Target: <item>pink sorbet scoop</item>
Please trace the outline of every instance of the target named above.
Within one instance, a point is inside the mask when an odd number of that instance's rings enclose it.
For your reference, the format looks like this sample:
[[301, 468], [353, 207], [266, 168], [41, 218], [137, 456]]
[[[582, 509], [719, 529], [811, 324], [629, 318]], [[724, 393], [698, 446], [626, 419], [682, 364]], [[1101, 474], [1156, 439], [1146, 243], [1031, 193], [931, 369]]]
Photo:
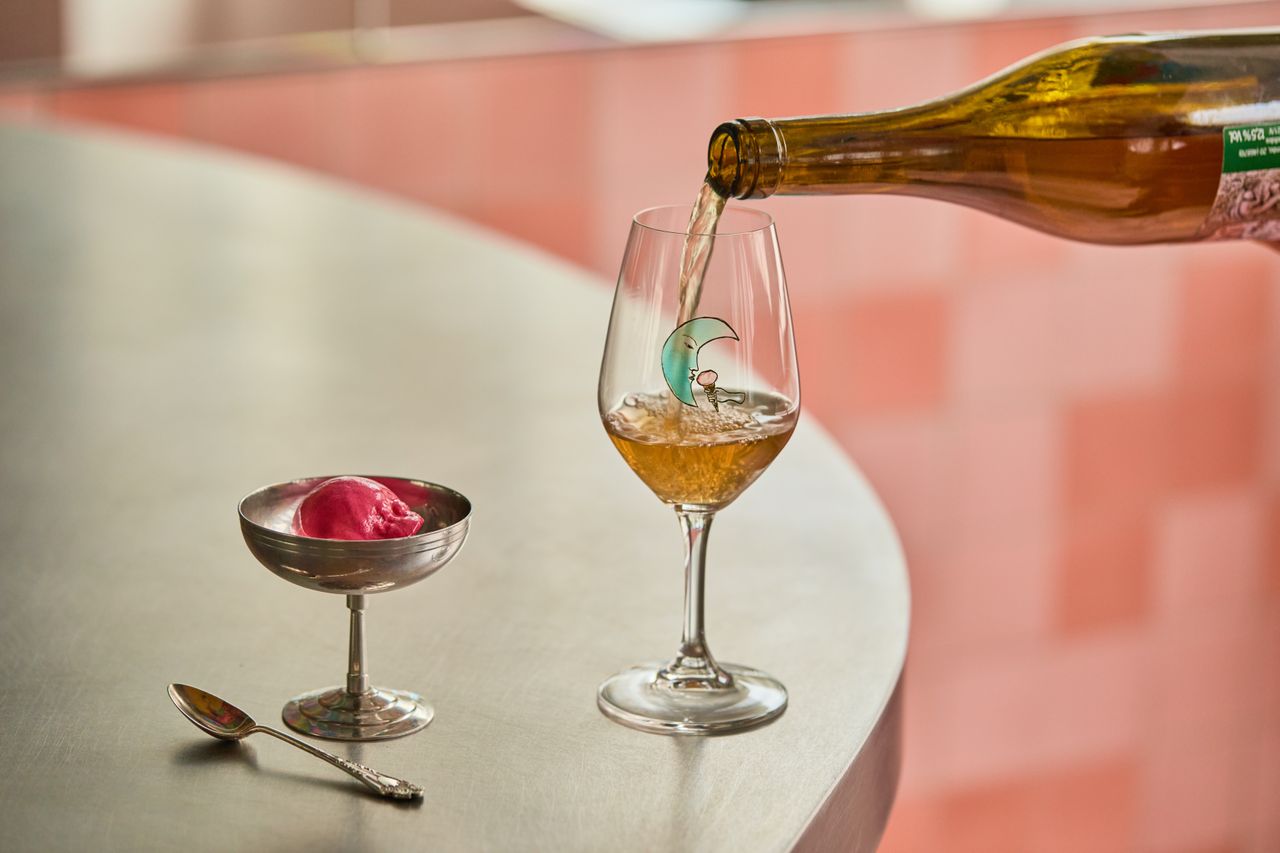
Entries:
[[349, 540], [373, 540], [412, 536], [422, 527], [424, 520], [386, 486], [366, 478], [350, 476], [328, 479], [310, 492], [298, 507], [293, 520], [293, 532], [298, 535], [314, 538]]

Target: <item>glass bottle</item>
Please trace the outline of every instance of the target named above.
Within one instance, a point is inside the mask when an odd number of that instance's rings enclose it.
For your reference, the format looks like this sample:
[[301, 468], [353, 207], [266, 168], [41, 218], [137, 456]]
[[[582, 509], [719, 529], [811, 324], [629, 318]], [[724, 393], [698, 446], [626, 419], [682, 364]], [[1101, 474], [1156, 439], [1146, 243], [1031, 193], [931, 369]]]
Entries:
[[1280, 240], [1280, 30], [1244, 30], [1228, 32], [1133, 35], [1080, 40], [1043, 52], [961, 92], [917, 106], [865, 114], [774, 119], [744, 118], [719, 125], [710, 141], [707, 183], [722, 197], [761, 198], [776, 194], [894, 193], [945, 200], [983, 210], [1057, 236], [1095, 243], [1126, 244], [1221, 239]]

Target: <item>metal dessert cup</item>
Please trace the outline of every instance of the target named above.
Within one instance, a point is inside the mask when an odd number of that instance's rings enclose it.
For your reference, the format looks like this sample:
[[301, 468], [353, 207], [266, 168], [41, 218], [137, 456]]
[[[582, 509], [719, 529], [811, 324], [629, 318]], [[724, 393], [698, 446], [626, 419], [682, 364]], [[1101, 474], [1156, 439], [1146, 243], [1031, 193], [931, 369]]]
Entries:
[[424, 729], [435, 713], [418, 693], [370, 686], [365, 663], [364, 619], [365, 595], [398, 589], [420, 581], [446, 565], [460, 550], [469, 530], [471, 503], [466, 497], [447, 487], [419, 480], [377, 476], [369, 477], [392, 490], [425, 520], [421, 531], [413, 536], [381, 540], [357, 541], [318, 539], [292, 534], [292, 519], [300, 502], [328, 476], [273, 484], [254, 491], [241, 500], [238, 509], [242, 533], [249, 549], [258, 561], [276, 575], [307, 589], [346, 596], [350, 617], [349, 666], [345, 685], [308, 692], [291, 699], [283, 708], [283, 721], [301, 733], [337, 740], [368, 741], [400, 737]]

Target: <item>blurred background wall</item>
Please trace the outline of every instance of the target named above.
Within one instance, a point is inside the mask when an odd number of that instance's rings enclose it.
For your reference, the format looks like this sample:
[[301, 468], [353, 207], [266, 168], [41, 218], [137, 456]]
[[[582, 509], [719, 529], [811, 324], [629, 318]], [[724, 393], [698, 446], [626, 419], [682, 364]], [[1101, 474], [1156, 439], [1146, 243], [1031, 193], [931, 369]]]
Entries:
[[[1065, 243], [975, 212], [922, 200], [866, 197], [767, 200], [779, 226], [796, 315], [807, 413], [825, 424], [874, 483], [899, 527], [911, 568], [915, 612], [907, 683], [906, 767], [885, 851], [1280, 851], [1280, 254], [1243, 244], [1117, 249]], [[277, 17], [272, 3], [203, 4], [205, 18], [112, 16], [105, 4], [79, 0], [64, 5], [15, 2], [5, 11], [31, 38], [0, 25], [0, 53], [10, 70], [0, 88], [1, 120], [104, 126], [267, 157], [452, 212], [613, 278], [633, 211], [654, 204], [690, 201], [701, 179], [708, 133], [723, 118], [886, 109], [946, 93], [1051, 45], [1081, 36], [1144, 30], [1277, 25], [1280, 2], [1262, 2], [1048, 16], [1036, 13], [942, 23], [884, 9], [802, 28], [775, 21], [678, 43], [628, 44], [589, 29], [550, 25], [511, 3], [480, 4], [489, 29], [447, 20], [457, 4], [374, 3], [375, 21], [431, 25], [400, 41], [365, 27], [350, 3], [280, 4], [304, 10], [305, 22]], [[320, 35], [271, 44], [260, 40], [296, 30], [346, 30], [342, 50]], [[165, 73], [137, 69], [177, 60]]]

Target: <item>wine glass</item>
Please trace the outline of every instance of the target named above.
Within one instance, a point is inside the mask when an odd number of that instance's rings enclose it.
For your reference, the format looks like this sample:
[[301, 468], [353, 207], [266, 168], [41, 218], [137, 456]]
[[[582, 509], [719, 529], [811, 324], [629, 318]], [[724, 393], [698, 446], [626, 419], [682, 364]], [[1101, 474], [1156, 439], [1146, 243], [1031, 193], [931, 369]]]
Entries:
[[598, 707], [611, 719], [640, 730], [676, 734], [724, 733], [764, 723], [782, 713], [788, 701], [785, 687], [771, 676], [748, 667], [717, 662], [708, 648], [704, 625], [704, 581], [708, 533], [715, 515], [754, 482], [788, 442], [799, 416], [799, 386], [789, 305], [775, 228], [767, 213], [733, 207], [724, 212], [717, 228], [691, 220], [689, 207], [659, 207], [635, 215], [622, 263], [599, 377], [598, 406], [607, 434], [628, 464], [657, 497], [674, 508], [686, 540], [683, 638], [673, 660], [634, 666], [607, 679], [598, 690]]

